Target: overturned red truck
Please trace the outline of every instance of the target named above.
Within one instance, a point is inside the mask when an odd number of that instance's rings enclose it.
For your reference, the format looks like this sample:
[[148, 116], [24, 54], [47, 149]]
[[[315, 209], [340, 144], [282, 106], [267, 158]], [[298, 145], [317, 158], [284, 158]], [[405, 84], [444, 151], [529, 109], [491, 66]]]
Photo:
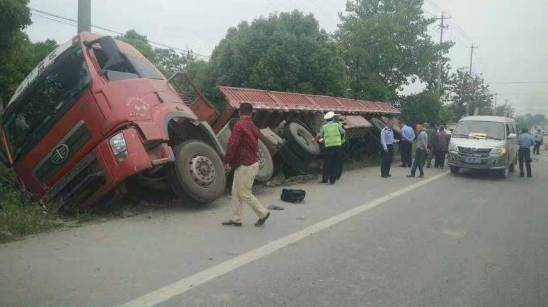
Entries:
[[[82, 32], [71, 41], [59, 47], [38, 65], [21, 84], [4, 109], [1, 119], [0, 134], [0, 160], [14, 170], [21, 185], [36, 199], [54, 209], [64, 206], [80, 206], [84, 208], [121, 189], [129, 178], [137, 178], [148, 183], [165, 182], [178, 195], [203, 203], [211, 202], [224, 193], [226, 181], [222, 160], [224, 152], [220, 134], [232, 117], [241, 102], [251, 102], [258, 111], [256, 119], [261, 128], [273, 127], [284, 121], [290, 123], [297, 119], [305, 122], [311, 120], [311, 114], [327, 110], [334, 110], [344, 114], [395, 114], [399, 111], [388, 104], [347, 101], [330, 97], [277, 93], [221, 87], [220, 90], [227, 100], [225, 111], [221, 114], [200, 94], [191, 102], [185, 101], [165, 77], [138, 50], [123, 42], [116, 41], [111, 37]], [[297, 125], [294, 129], [295, 141], [305, 145], [309, 135], [300, 140], [298, 136], [309, 132]], [[262, 165], [266, 157], [272, 162], [271, 148], [262, 145]], [[301, 103], [292, 103], [296, 96]], [[272, 132], [270, 141], [277, 136]]]

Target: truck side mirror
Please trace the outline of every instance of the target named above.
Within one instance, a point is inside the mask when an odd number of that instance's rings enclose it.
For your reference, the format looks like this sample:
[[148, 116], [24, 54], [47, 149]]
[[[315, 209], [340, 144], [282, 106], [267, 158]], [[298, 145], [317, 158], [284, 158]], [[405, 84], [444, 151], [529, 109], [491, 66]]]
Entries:
[[509, 140], [510, 139], [514, 139], [517, 138], [517, 135], [514, 133], [512, 133], [508, 135]]

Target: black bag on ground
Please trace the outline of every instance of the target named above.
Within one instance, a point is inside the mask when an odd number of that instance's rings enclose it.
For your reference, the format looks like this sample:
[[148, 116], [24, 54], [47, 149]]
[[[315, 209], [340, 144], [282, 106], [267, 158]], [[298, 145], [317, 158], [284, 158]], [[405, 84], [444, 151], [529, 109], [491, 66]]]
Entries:
[[307, 191], [295, 189], [284, 189], [282, 190], [281, 199], [283, 201], [293, 203], [299, 203], [303, 201], [305, 197]]

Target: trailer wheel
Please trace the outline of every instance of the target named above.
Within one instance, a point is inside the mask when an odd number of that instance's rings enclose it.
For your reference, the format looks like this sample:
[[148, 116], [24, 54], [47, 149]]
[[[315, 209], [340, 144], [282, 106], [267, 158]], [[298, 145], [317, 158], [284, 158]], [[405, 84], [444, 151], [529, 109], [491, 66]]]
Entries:
[[288, 145], [293, 151], [304, 159], [307, 160], [311, 158], [320, 154], [320, 148], [313, 135], [303, 126], [297, 123], [293, 122], [287, 125], [285, 134], [288, 141]]
[[187, 196], [200, 203], [208, 203], [214, 201], [224, 193], [226, 182], [226, 178], [223, 163], [216, 151], [209, 145], [202, 141], [192, 140], [183, 143], [179, 145], [174, 149], [175, 159], [172, 169], [168, 176], [171, 187], [176, 194], [182, 197]]
[[272, 178], [274, 172], [274, 168], [273, 159], [267, 146], [260, 140], [258, 142], [258, 154], [257, 156], [259, 164], [259, 171], [255, 179], [256, 181], [261, 182], [266, 182]]

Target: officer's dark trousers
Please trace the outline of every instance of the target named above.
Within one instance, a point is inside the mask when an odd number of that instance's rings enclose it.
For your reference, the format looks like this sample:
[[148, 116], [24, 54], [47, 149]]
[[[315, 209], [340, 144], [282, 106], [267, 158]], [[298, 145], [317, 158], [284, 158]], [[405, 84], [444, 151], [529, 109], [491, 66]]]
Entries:
[[384, 149], [381, 149], [381, 176], [386, 177], [391, 174], [390, 173], [390, 169], [393, 157], [393, 145], [387, 145], [388, 151], [384, 151]]
[[540, 153], [540, 150], [541, 142], [535, 141], [535, 143], [533, 153], [537, 155], [541, 154]]
[[520, 174], [522, 176], [524, 175], [523, 164], [525, 163], [528, 178], [532, 176], [531, 167], [531, 153], [530, 148], [520, 148], [518, 154], [518, 155]]
[[326, 147], [324, 153], [324, 158], [323, 175], [322, 182], [328, 182], [332, 184], [336, 181], [339, 176], [339, 165], [341, 158], [341, 146], [335, 146], [333, 147]]
[[420, 172], [420, 176], [424, 176], [423, 166], [425, 165], [427, 153], [424, 149], [417, 148], [415, 152], [415, 159], [412, 166], [411, 173], [412, 176], [415, 176], [417, 168], [418, 168]]
[[401, 165], [408, 167], [411, 167], [412, 163], [412, 144], [406, 140], [402, 140], [400, 143]]

